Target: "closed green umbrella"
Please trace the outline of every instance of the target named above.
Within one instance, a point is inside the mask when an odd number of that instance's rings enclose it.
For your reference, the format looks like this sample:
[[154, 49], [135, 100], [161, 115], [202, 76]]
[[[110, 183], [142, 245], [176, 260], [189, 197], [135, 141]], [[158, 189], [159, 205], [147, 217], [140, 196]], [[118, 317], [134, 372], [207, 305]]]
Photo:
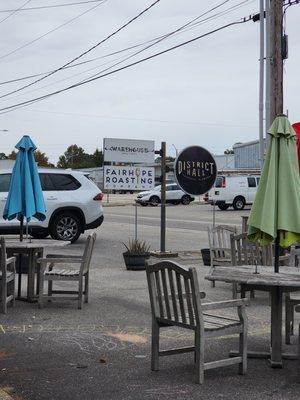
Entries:
[[[300, 181], [296, 143], [296, 135], [286, 116], [278, 116], [274, 121], [269, 131], [271, 138], [263, 168], [257, 193], [253, 204], [248, 222], [248, 238], [252, 241], [257, 241], [263, 245], [267, 245], [276, 239], [277, 249], [278, 250], [279, 245], [284, 248], [296, 243], [300, 243]], [[275, 272], [278, 272], [278, 266], [276, 267], [276, 263], [278, 264], [278, 256], [275, 262]]]

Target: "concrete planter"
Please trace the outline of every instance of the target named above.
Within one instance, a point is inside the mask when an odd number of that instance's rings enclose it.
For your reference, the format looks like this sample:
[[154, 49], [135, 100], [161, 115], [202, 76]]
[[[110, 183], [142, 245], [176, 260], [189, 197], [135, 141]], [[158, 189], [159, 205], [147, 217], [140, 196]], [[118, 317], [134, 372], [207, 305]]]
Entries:
[[150, 257], [150, 253], [140, 254], [134, 254], [126, 252], [122, 254], [124, 255], [123, 256], [127, 270], [145, 270], [146, 260]]

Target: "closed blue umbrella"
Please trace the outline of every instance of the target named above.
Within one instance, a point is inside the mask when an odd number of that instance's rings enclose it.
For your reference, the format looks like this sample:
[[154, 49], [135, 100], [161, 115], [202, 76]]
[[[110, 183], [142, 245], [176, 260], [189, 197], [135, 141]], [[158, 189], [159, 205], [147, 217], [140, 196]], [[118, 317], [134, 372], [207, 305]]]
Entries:
[[17, 218], [21, 223], [21, 231], [20, 240], [23, 240], [23, 222], [25, 218], [28, 224], [32, 217], [42, 221], [46, 218], [45, 212], [46, 212], [44, 200], [39, 176], [34, 155], [36, 148], [30, 137], [25, 135], [18, 143], [15, 147], [19, 150], [13, 170], [9, 190], [8, 196], [4, 210], [3, 217], [4, 219], [11, 220]]

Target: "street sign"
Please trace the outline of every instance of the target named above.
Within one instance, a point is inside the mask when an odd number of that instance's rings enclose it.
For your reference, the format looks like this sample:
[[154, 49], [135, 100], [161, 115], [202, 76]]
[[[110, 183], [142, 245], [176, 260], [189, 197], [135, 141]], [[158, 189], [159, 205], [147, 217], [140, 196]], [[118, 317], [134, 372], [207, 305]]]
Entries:
[[211, 189], [215, 181], [217, 173], [217, 168], [215, 160], [209, 151], [199, 146], [191, 146], [184, 149], [178, 156], [175, 162], [175, 173], [176, 181], [183, 191], [193, 195], [200, 195], [205, 193]]
[[150, 190], [154, 188], [155, 174], [154, 167], [141, 167], [133, 166], [135, 167], [123, 166], [104, 166], [104, 189], [123, 190]]
[[104, 161], [107, 162], [137, 163], [154, 163], [155, 157], [155, 142], [148, 140], [121, 139], [109, 138], [104, 138], [103, 148], [104, 150]]

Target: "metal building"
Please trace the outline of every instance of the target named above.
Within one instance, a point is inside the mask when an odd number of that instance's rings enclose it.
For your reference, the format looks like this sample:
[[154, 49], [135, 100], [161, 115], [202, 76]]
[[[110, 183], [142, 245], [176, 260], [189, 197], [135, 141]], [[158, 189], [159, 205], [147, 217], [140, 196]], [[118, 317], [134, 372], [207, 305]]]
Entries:
[[[243, 143], [238, 143], [233, 145], [234, 155], [234, 169], [259, 169], [260, 167], [259, 144], [259, 140]], [[266, 141], [264, 141], [264, 146], [266, 151]]]

